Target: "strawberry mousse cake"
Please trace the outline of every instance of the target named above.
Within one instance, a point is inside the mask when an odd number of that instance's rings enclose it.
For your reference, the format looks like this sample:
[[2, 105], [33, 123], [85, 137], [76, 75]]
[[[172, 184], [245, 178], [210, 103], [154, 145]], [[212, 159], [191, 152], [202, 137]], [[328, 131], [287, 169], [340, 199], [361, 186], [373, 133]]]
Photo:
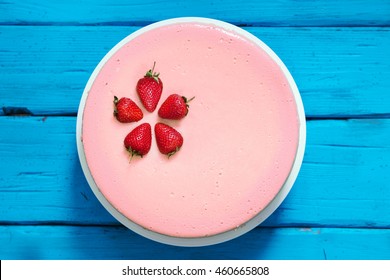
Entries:
[[[134, 231], [150, 239], [163, 243], [182, 246], [199, 246], [215, 244], [235, 238], [254, 228], [272, 214], [285, 198], [294, 183], [302, 162], [305, 145], [305, 118], [301, 98], [293, 79], [285, 66], [272, 50], [256, 37], [244, 30], [228, 23], [206, 18], [176, 18], [155, 23], [140, 29], [119, 42], [100, 62], [88, 81], [80, 103], [77, 124], [77, 142], [79, 155], [83, 170], [89, 184], [102, 205], [120, 222]], [[156, 82], [152, 87], [162, 86], [152, 106], [147, 105], [137, 83], [148, 76]], [[120, 98], [128, 98], [119, 107]], [[155, 94], [147, 91], [146, 96]], [[132, 120], [131, 111], [136, 117]], [[130, 110], [126, 112], [127, 103]]]

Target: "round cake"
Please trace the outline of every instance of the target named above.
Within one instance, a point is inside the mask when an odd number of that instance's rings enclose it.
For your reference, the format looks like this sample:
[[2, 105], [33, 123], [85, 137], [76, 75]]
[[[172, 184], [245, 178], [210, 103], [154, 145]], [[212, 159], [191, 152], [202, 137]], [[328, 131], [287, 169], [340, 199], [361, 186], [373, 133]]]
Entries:
[[[305, 117], [299, 93], [293, 79], [280, 59], [260, 40], [246, 31], [228, 23], [204, 18], [176, 18], [155, 23], [140, 29], [119, 42], [103, 59], [96, 68], [87, 84], [80, 103], [77, 124], [77, 143], [82, 168], [93, 191], [105, 208], [124, 225], [143, 236], [167, 244], [186, 246], [197, 246], [214, 244], [234, 238], [250, 230], [262, 222], [280, 205], [296, 179], [303, 157], [305, 142]], [[164, 88], [155, 111], [150, 112], [144, 108], [136, 89], [137, 83], [153, 65]], [[133, 129], [144, 123], [150, 124], [152, 131], [151, 149], [143, 156], [132, 156], [124, 145], [124, 139]], [[183, 139], [182, 146], [171, 156], [161, 153], [157, 145], [154, 127], [158, 123], [164, 123], [179, 132]], [[174, 120], [159, 117], [158, 110], [170, 94], [194, 98], [188, 105], [188, 112], [182, 119]], [[144, 112], [141, 120], [128, 123], [121, 122], [114, 116], [114, 97], [128, 97]]]

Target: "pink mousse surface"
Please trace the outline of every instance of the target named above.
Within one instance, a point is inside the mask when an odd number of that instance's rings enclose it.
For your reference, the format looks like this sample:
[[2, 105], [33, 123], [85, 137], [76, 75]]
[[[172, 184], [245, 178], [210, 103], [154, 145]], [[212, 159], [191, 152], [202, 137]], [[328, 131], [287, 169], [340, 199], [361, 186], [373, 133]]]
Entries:
[[[244, 224], [264, 209], [281, 189], [291, 170], [297, 151], [299, 132], [299, 124], [297, 108], [292, 91], [282, 71], [266, 52], [249, 40], [233, 32], [200, 23], [184, 23], [164, 26], [144, 33], [127, 43], [111, 56], [97, 76], [88, 94], [83, 115], [82, 138], [87, 163], [92, 176], [99, 190], [113, 207], [133, 222], [145, 228], [165, 235], [181, 237], [200, 237], [213, 235], [234, 229]], [[154, 60], [164, 86], [162, 96], [156, 111], [150, 114], [143, 108], [135, 89], [137, 81], [152, 67]], [[129, 155], [123, 145], [123, 139], [133, 128], [147, 121], [152, 125], [153, 140], [150, 152], [142, 158], [133, 158], [129, 163]], [[184, 136], [183, 148], [169, 159], [158, 151], [154, 136], [154, 124], [161, 121], [171, 125]], [[163, 101], [173, 93], [195, 98], [190, 104], [189, 115], [180, 121], [167, 121], [159, 118], [157, 112]], [[144, 112], [144, 118], [140, 122], [127, 124], [119, 123], [113, 116], [113, 97], [131, 97]]]

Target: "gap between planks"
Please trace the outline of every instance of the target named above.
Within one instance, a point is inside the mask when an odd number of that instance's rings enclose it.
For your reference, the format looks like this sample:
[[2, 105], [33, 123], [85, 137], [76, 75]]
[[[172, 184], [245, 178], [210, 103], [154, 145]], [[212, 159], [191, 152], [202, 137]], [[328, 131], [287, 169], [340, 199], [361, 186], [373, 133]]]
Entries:
[[[116, 228], [120, 228], [127, 229], [124, 225], [116, 223], [108, 224], [109, 223], [104, 224], [94, 223], [89, 224], [81, 223], [50, 222], [0, 222], [0, 226], [7, 226], [24, 227], [31, 226], [44, 227], [48, 226], [53, 227], [87, 227]], [[347, 226], [333, 225], [307, 224], [300, 225], [294, 225], [286, 226], [288, 225], [275, 226], [259, 225], [253, 229], [299, 229], [305, 231], [309, 231], [313, 229], [344, 229], [357, 230], [361, 229], [366, 230], [390, 230], [390, 227], [382, 227], [368, 225], [364, 226]], [[128, 230], [132, 232], [129, 228]]]
[[[42, 26], [77, 27], [88, 27], [92, 26], [113, 27], [131, 26], [136, 27], [143, 27], [157, 22], [159, 21], [118, 21], [98, 22], [90, 23], [72, 22], [74, 21], [66, 22], [37, 22], [33, 21], [29, 22], [25, 21], [17, 21], [13, 22], [0, 22], [0, 26], [37, 26]], [[288, 27], [317, 28], [315, 27], [324, 28], [373, 28], [371, 27], [385, 28], [390, 27], [390, 24], [386, 23], [374, 24], [365, 24], [360, 22], [352, 23], [337, 23], [332, 24], [328, 23], [324, 24], [303, 24], [297, 23], [293, 24], [289, 24], [266, 22], [259, 22], [245, 23], [230, 21], [225, 21], [234, 25], [242, 28], [247, 27], [260, 27], [264, 28], [268, 27], [272, 28], [277, 27]]]
[[[40, 114], [35, 114], [25, 107], [3, 107], [0, 113], [0, 117], [40, 117], [44, 118], [53, 117], [77, 117], [77, 112], [56, 113]], [[307, 115], [306, 118], [307, 122], [313, 121], [324, 120], [333, 120], [346, 121], [356, 119], [390, 119], [390, 112], [385, 114], [373, 114], [351, 115], [338, 115], [320, 116], [322, 115], [317, 116]]]

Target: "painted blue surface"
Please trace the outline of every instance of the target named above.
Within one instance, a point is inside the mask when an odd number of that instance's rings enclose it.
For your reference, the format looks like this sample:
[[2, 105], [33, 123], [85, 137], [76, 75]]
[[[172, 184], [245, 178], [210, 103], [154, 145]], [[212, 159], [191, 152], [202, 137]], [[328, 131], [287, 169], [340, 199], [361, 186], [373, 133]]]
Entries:
[[[390, 57], [388, 47], [390, 43], [390, 1], [337, 1], [248, 1], [244, 3], [233, 1], [198, 1], [197, 5], [184, 1], [63, 1], [40, 1], [29, 0], [0, 2], [0, 135], [0, 259], [296, 259], [390, 259], [390, 140]], [[181, 248], [159, 244], [132, 233], [113, 219], [99, 203], [87, 185], [78, 160], [75, 139], [76, 112], [85, 83], [96, 65], [108, 50], [126, 35], [151, 22], [178, 16], [196, 16], [211, 17], [234, 23], [248, 30], [265, 42], [281, 57], [293, 75], [301, 92], [307, 115], [307, 147], [301, 172], [291, 192], [278, 210], [263, 224], [244, 236], [219, 245], [199, 248]]]

